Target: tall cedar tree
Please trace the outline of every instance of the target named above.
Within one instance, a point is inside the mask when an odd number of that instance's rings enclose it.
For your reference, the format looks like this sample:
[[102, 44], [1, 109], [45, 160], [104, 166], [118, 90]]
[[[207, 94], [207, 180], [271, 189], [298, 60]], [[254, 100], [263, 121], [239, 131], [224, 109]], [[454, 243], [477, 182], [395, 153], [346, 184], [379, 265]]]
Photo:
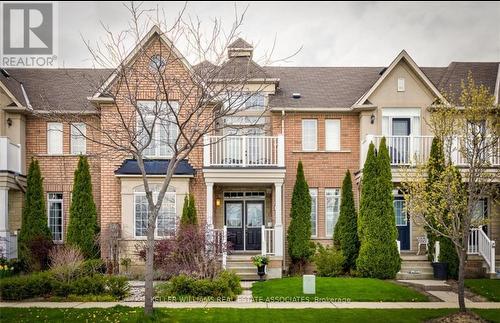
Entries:
[[314, 244], [310, 241], [311, 235], [311, 199], [309, 191], [309, 188], [304, 175], [302, 162], [299, 161], [297, 169], [296, 181], [294, 187], [291, 204], [291, 221], [287, 232], [288, 250], [292, 264], [291, 272], [302, 273], [306, 264], [310, 259], [314, 253]]
[[181, 225], [196, 225], [197, 223], [197, 213], [196, 209], [194, 196], [193, 194], [185, 195], [183, 209], [181, 220]]
[[88, 160], [86, 156], [80, 156], [77, 168], [74, 173], [74, 180], [68, 228], [67, 229], [67, 243], [80, 249], [85, 258], [90, 259], [99, 257], [99, 252], [97, 240], [97, 235], [99, 228], [97, 221], [97, 213], [95, 204], [92, 193], [92, 186]]
[[377, 181], [377, 161], [375, 153], [375, 147], [373, 143], [370, 143], [363, 169], [363, 174], [361, 184], [360, 211], [358, 221], [358, 236], [361, 244], [364, 238], [364, 230], [363, 226], [364, 222], [364, 218], [374, 209], [378, 208], [377, 199], [371, 198], [376, 189]]
[[357, 224], [357, 214], [354, 202], [354, 197], [352, 187], [352, 180], [350, 171], [347, 169], [343, 182], [341, 194], [341, 202], [339, 218], [334, 231], [334, 245], [340, 249], [345, 257], [344, 269], [347, 273], [350, 269], [355, 269], [356, 261], [359, 251], [359, 242]]
[[[397, 231], [395, 221], [392, 190], [393, 188], [389, 154], [386, 145], [385, 137], [380, 141], [379, 151], [375, 163], [376, 167], [375, 175], [376, 173], [374, 189], [370, 191], [365, 191], [362, 201], [364, 204], [364, 214], [362, 220], [363, 237], [361, 241], [361, 246], [357, 263], [357, 268], [363, 276], [384, 279], [394, 278], [400, 268], [401, 260], [397, 248]], [[366, 204], [368, 204], [372, 207], [368, 209]]]
[[27, 178], [27, 186], [25, 196], [25, 201], [22, 216], [22, 222], [18, 240], [19, 242], [19, 257], [22, 262], [32, 270], [40, 270], [46, 267], [48, 259], [48, 253], [52, 245], [52, 235], [48, 225], [48, 219], [46, 211], [44, 191], [43, 188], [43, 180], [37, 159], [32, 159], [29, 168]]
[[[429, 240], [429, 257], [432, 262], [434, 258], [434, 246], [436, 241], [440, 241], [440, 255], [438, 261], [448, 263], [448, 275], [453, 278], [457, 278], [458, 276], [459, 259], [455, 249], [455, 247], [451, 240], [447, 237], [439, 236], [426, 225], [426, 229]], [[439, 180], [445, 167], [445, 160], [442, 141], [438, 137], [434, 137], [432, 141], [431, 149], [428, 163], [427, 164], [427, 172], [428, 176], [427, 183], [430, 189], [432, 183]], [[427, 218], [431, 221], [436, 217], [431, 215]], [[436, 226], [437, 222], [432, 225]], [[438, 200], [436, 203], [440, 203]]]

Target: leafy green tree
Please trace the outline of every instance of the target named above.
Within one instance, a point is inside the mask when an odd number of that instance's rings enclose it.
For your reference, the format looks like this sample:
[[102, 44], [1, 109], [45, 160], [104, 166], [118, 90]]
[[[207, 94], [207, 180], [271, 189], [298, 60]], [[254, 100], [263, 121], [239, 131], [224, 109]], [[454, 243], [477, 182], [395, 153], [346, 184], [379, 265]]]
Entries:
[[97, 219], [97, 212], [92, 192], [91, 176], [88, 161], [86, 156], [80, 156], [77, 168], [74, 173], [74, 179], [72, 197], [70, 209], [69, 220], [67, 231], [67, 243], [80, 249], [85, 258], [90, 259], [99, 257], [99, 250], [96, 236], [99, 231]]
[[352, 187], [352, 180], [350, 171], [347, 169], [343, 182], [341, 196], [340, 214], [334, 231], [334, 245], [342, 251], [345, 258], [344, 270], [348, 271], [355, 268], [357, 258], [359, 251], [359, 242], [357, 224], [357, 214], [354, 202], [354, 197]]
[[181, 218], [181, 225], [197, 225], [197, 213], [195, 203], [194, 195], [190, 193], [190, 194], [185, 196], [184, 201], [183, 210]]
[[[362, 219], [363, 236], [357, 262], [357, 268], [363, 276], [383, 279], [394, 278], [400, 268], [401, 259], [398, 252], [396, 240], [397, 238], [397, 231], [395, 221], [392, 190], [393, 188], [389, 154], [384, 136], [381, 141], [375, 163], [376, 167], [375, 172], [376, 176], [375, 185], [371, 191], [365, 191], [365, 196], [362, 197], [362, 203], [365, 203], [363, 210], [365, 213]], [[366, 204], [370, 205], [369, 209]]]
[[291, 272], [302, 273], [306, 264], [314, 254], [315, 248], [311, 240], [311, 196], [310, 198], [309, 188], [304, 175], [302, 162], [299, 161], [297, 169], [296, 181], [294, 187], [291, 204], [291, 221], [287, 232], [288, 250], [292, 263]]
[[48, 253], [52, 245], [52, 235], [48, 226], [48, 219], [46, 211], [44, 191], [43, 188], [43, 180], [38, 161], [33, 158], [28, 168], [27, 185], [25, 196], [25, 201], [22, 216], [22, 222], [18, 240], [19, 244], [19, 258], [28, 269], [37, 271], [46, 268], [48, 261]]
[[[429, 257], [431, 261], [434, 259], [434, 246], [436, 241], [440, 241], [440, 253], [438, 261], [443, 262], [448, 264], [448, 275], [451, 277], [456, 279], [458, 277], [459, 259], [454, 245], [449, 238], [438, 235], [431, 229], [439, 224], [434, 220], [440, 216], [427, 214], [428, 221], [432, 221], [432, 225], [425, 225], [429, 242]], [[427, 163], [427, 175], [428, 173], [427, 184], [428, 188], [432, 190], [432, 184], [439, 180], [445, 167], [445, 159], [443, 149], [443, 142], [437, 137], [433, 137], [429, 159]], [[438, 195], [434, 203], [439, 203], [440, 198]]]

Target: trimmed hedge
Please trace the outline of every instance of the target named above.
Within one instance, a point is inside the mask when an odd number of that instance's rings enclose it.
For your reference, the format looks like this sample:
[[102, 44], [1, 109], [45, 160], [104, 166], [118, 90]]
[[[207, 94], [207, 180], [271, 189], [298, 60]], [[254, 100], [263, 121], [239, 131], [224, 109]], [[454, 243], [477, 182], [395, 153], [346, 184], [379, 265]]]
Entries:
[[333, 247], [325, 247], [318, 243], [317, 253], [314, 258], [318, 275], [322, 277], [333, 277], [340, 276], [343, 272], [344, 268], [344, 264], [346, 260], [342, 251], [341, 250], [337, 250]]
[[183, 274], [172, 278], [167, 282], [158, 286], [156, 292], [156, 296], [160, 298], [169, 298], [173, 297], [180, 298], [190, 297], [195, 298], [221, 298], [223, 297], [234, 300], [242, 291], [240, 283], [240, 279], [234, 272], [224, 271], [219, 274], [217, 278], [212, 280], [208, 279], [197, 279]]
[[69, 283], [58, 280], [51, 271], [45, 271], [21, 276], [5, 278], [0, 280], [0, 300], [22, 300], [41, 297], [50, 297], [54, 296], [61, 297], [66, 297], [70, 295], [74, 295], [87, 296], [92, 295], [96, 296], [103, 295], [111, 295], [115, 300], [122, 299], [128, 294], [129, 286], [126, 278], [121, 276], [110, 276], [99, 274], [95, 274], [87, 276], [82, 276], [71, 281]]

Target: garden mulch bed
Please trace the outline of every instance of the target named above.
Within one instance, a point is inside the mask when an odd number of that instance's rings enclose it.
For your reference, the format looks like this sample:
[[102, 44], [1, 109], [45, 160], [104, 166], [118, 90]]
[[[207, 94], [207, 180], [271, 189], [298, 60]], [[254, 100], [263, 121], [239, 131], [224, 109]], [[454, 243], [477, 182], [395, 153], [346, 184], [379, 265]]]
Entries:
[[463, 312], [460, 312], [452, 314], [446, 316], [434, 319], [427, 321], [429, 323], [484, 323], [489, 322], [482, 318], [478, 315], [472, 312], [468, 312], [462, 313]]

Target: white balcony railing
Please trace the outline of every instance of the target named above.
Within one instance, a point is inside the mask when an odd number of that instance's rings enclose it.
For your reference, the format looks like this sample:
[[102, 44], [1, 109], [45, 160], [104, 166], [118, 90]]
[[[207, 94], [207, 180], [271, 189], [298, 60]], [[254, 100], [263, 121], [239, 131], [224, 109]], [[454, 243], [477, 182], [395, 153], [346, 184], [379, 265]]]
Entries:
[[474, 228], [470, 230], [467, 250], [468, 254], [474, 254], [482, 256], [489, 268], [489, 273], [495, 273], [495, 241], [490, 240], [482, 228]]
[[266, 228], [263, 224], [261, 234], [262, 243], [261, 241], [261, 251], [262, 255], [266, 256], [267, 255], [275, 255], [275, 245], [277, 241], [276, 242], [275, 235], [275, 229], [273, 228]]
[[8, 137], [0, 137], [0, 171], [10, 171], [16, 173], [21, 173], [21, 146], [17, 144], [12, 143]]
[[284, 167], [284, 141], [283, 136], [206, 136], [204, 139], [204, 166], [233, 167]]
[[[391, 165], [414, 165], [418, 163], [422, 163], [427, 161], [429, 159], [433, 136], [386, 136], [386, 144], [388, 148], [391, 162]], [[360, 167], [362, 168], [364, 164], [369, 146], [372, 141], [377, 149], [383, 136], [379, 135], [367, 135], [361, 144], [362, 148], [361, 154]], [[454, 164], [461, 166], [466, 166], [467, 162], [461, 153], [461, 140], [454, 140], [452, 157]], [[500, 165], [500, 145], [496, 144], [488, 153], [489, 165], [496, 166]]]

